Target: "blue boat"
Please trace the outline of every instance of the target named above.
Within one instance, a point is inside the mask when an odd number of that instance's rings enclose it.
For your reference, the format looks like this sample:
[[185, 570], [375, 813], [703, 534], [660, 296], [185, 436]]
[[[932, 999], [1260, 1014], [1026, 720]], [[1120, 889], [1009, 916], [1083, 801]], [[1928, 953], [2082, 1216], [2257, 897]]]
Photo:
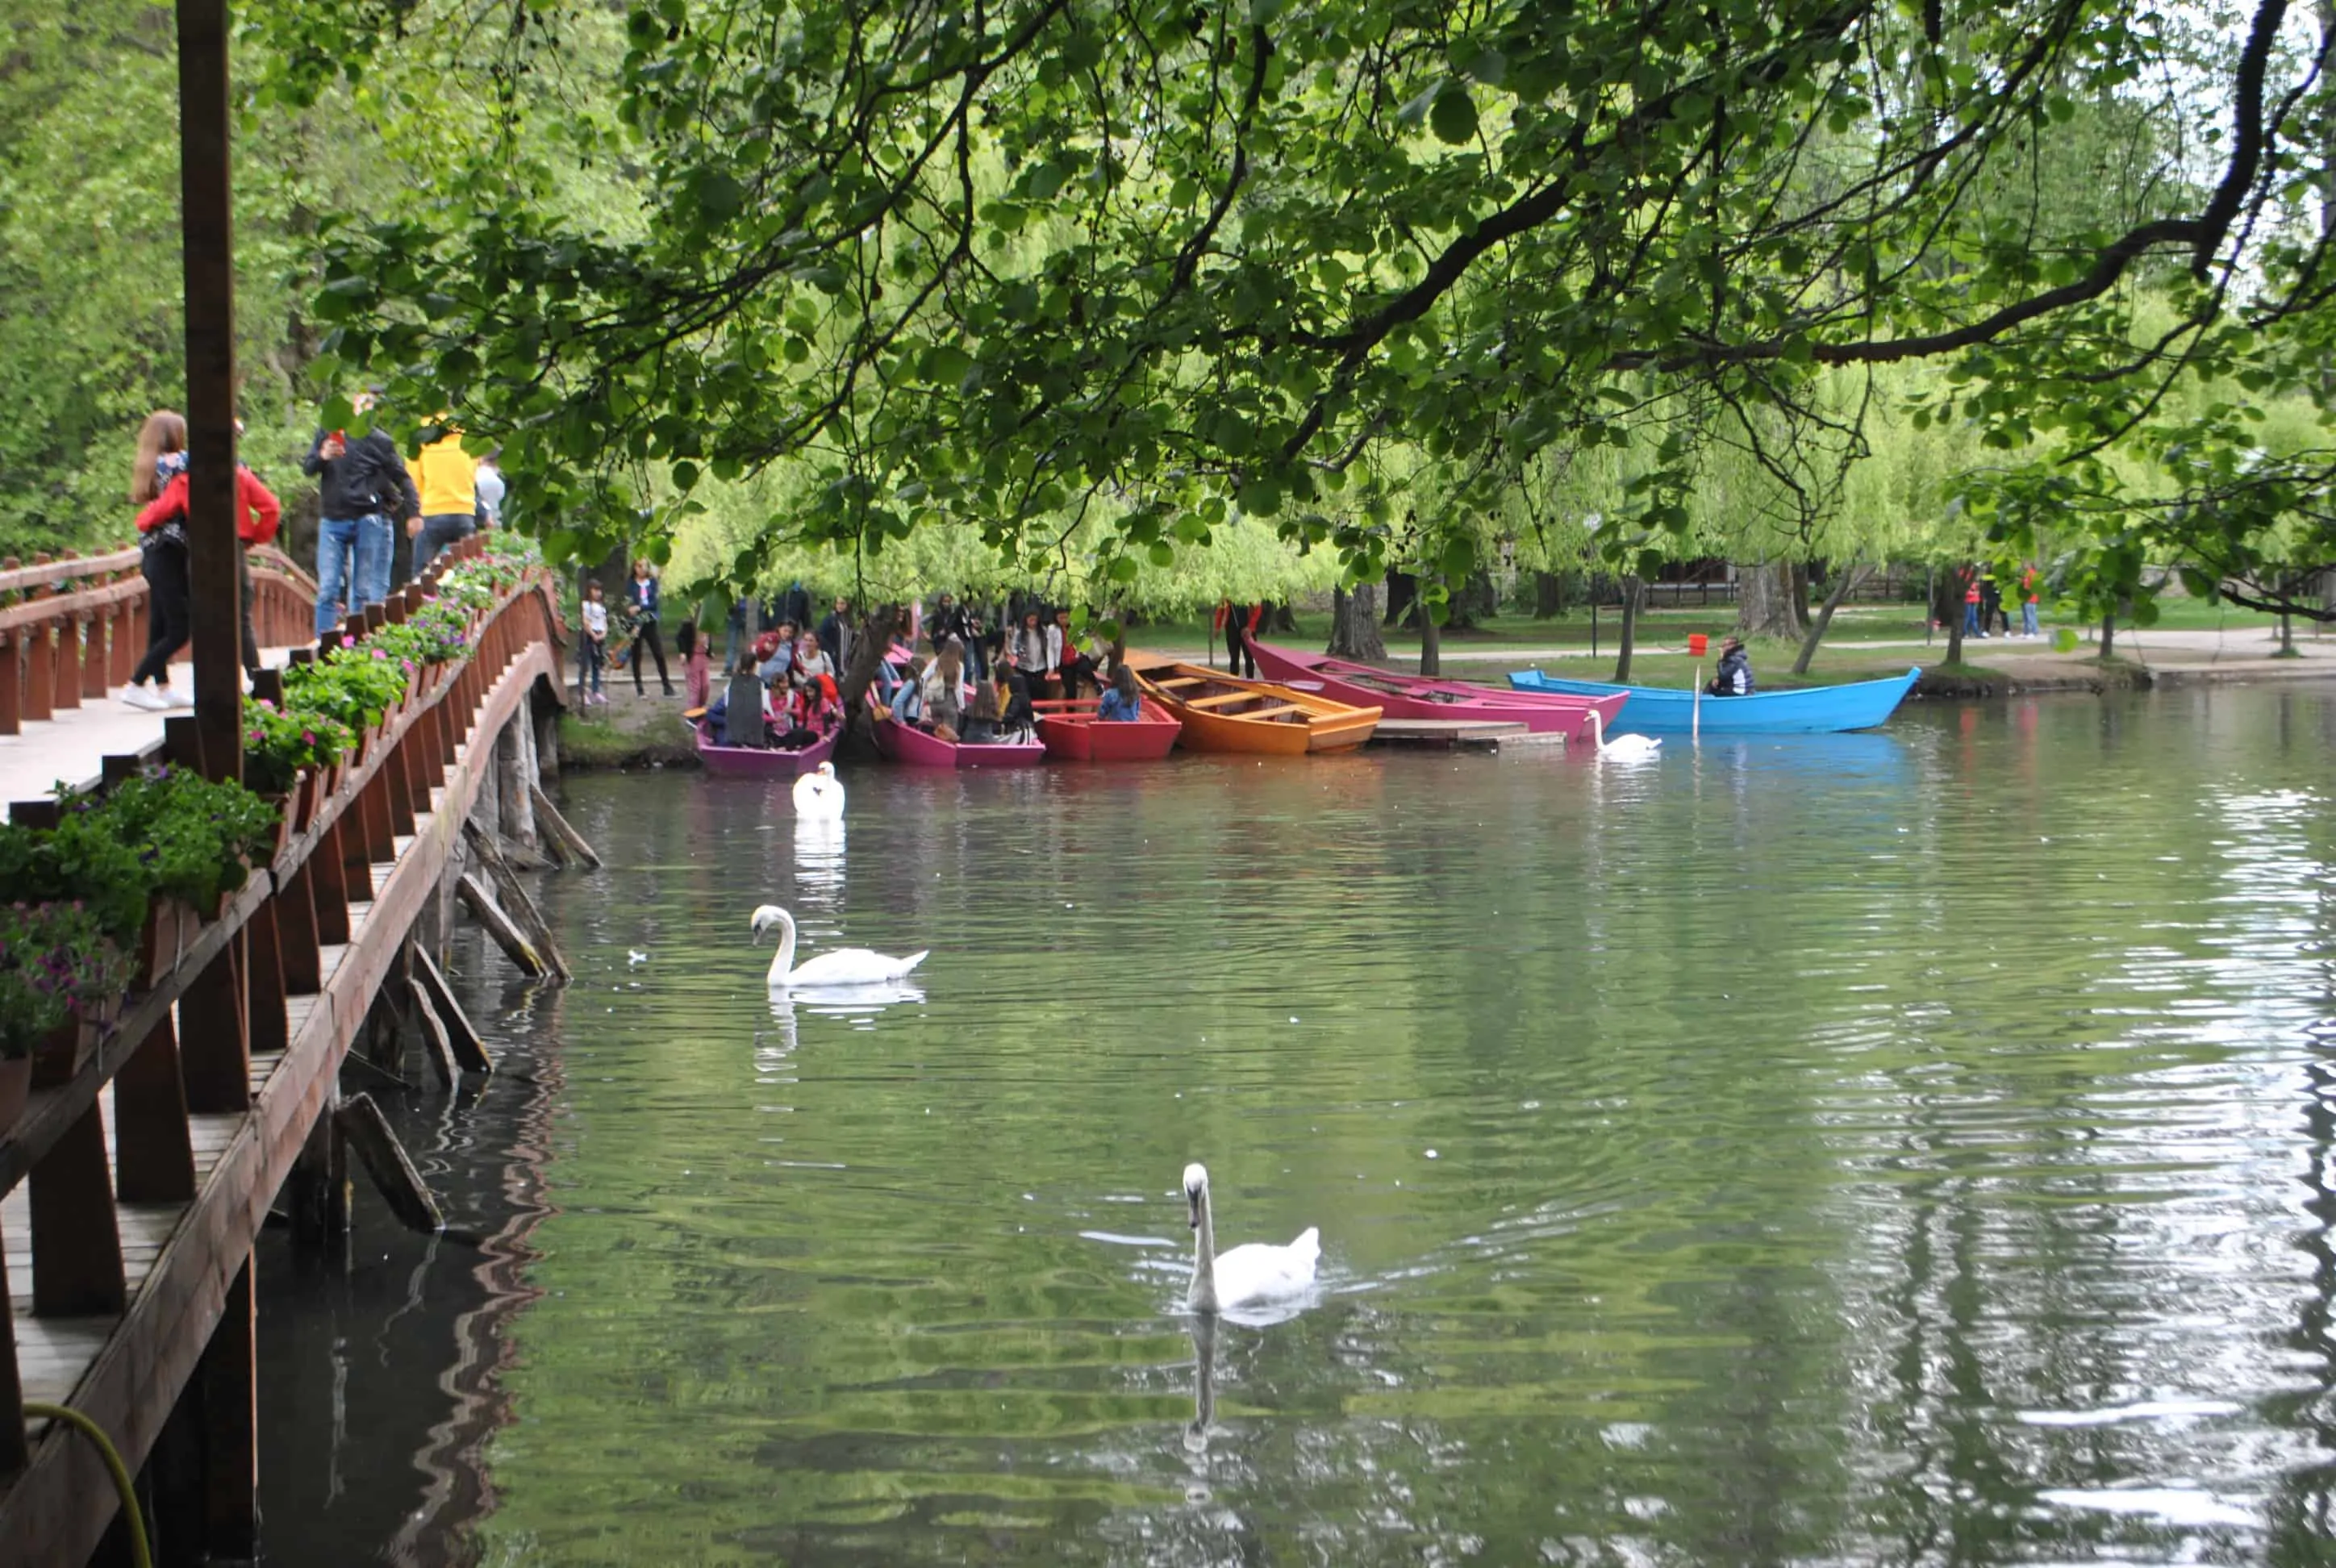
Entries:
[[[1917, 667], [1900, 677], [1726, 697], [1702, 696], [1700, 727], [1706, 735], [1832, 733], [1870, 728], [1883, 725], [1921, 675]], [[1511, 673], [1509, 682], [1518, 691], [1592, 696], [1628, 696], [1613, 734], [1685, 735], [1692, 732], [1696, 705], [1695, 691], [1570, 679], [1531, 669]]]

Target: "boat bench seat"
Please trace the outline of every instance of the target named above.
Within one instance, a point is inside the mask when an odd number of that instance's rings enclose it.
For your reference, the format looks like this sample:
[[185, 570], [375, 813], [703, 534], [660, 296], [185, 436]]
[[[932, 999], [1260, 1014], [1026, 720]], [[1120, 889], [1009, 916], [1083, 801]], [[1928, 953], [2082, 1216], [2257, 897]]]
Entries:
[[1305, 710], [1294, 704], [1282, 704], [1235, 716], [1244, 719], [1270, 719], [1294, 714], [1303, 714]]
[[1244, 701], [1260, 699], [1262, 694], [1247, 690], [1238, 690], [1184, 699], [1186, 706], [1197, 708], [1208, 708]]
[[1151, 684], [1163, 688], [1178, 687], [1206, 684], [1202, 677], [1178, 677], [1152, 681]]

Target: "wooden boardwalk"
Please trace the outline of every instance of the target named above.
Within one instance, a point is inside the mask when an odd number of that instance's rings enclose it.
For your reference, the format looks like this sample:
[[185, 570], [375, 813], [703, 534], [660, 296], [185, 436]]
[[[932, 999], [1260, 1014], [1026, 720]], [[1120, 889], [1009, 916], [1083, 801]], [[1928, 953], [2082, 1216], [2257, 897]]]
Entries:
[[[498, 742], [510, 726], [530, 724], [538, 692], [559, 693], [560, 623], [544, 580], [516, 589], [481, 623], [471, 661], [450, 668], [387, 722], [310, 823], [191, 940], [152, 991], [127, 998], [121, 1022], [59, 1086], [36, 1091], [13, 1129], [0, 1129], [0, 1244], [12, 1341], [0, 1339], [23, 1398], [71, 1405], [108, 1433], [133, 1471], [143, 1464], [200, 1364], [215, 1382], [217, 1345], [234, 1333], [248, 1381], [249, 1253], [272, 1203], [336, 1099], [339, 1067], [385, 986], [401, 976], [412, 928], [438, 900], [475, 803], [497, 790]], [[92, 1444], [34, 1420], [0, 1477], [0, 1561], [75, 1568], [87, 1562], [117, 1509], [116, 1494]]]
[[1492, 751], [1523, 744], [1564, 745], [1562, 734], [1533, 735], [1523, 722], [1445, 719], [1380, 719], [1369, 745]]

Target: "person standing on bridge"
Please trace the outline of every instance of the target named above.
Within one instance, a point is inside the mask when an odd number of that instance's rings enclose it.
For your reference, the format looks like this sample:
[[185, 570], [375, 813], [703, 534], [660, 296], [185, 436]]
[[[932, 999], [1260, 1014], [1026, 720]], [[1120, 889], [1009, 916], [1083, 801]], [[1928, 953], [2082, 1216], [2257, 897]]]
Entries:
[[[317, 593], [315, 628], [320, 640], [345, 615], [386, 600], [395, 542], [393, 524], [422, 515], [421, 497], [391, 436], [377, 427], [353, 435], [346, 430], [320, 431], [302, 465], [303, 472], [320, 479], [322, 513], [317, 550]], [[356, 395], [353, 406], [362, 415], [375, 406], [375, 395], [368, 390]]]
[[416, 579], [438, 554], [477, 531], [479, 507], [479, 463], [463, 450], [460, 430], [441, 424], [439, 436], [422, 446], [409, 470], [419, 496], [418, 512], [407, 521], [406, 531], [413, 540], [410, 578]]
[[[256, 682], [261, 665], [253, 620], [254, 591], [248, 561], [248, 549], [274, 541], [280, 521], [280, 503], [247, 464], [238, 462], [237, 472], [237, 527], [239, 583], [241, 656], [247, 679]], [[142, 540], [154, 539], [177, 528], [184, 550], [184, 526], [189, 499], [189, 482], [183, 452], [157, 457], [153, 477], [164, 481], [159, 494], [138, 513], [137, 524]], [[134, 684], [123, 699], [132, 706], [151, 707], [151, 698], [142, 698], [142, 688]], [[235, 421], [238, 439], [243, 432], [243, 421]]]

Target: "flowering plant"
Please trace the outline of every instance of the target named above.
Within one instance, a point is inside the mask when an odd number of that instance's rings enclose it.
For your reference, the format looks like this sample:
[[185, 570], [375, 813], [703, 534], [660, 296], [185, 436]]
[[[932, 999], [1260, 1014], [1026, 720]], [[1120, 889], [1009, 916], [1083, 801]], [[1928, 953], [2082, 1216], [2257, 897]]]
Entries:
[[401, 662], [389, 657], [385, 648], [376, 659], [370, 638], [362, 651], [355, 639], [344, 639], [344, 646], [317, 661], [288, 667], [284, 673], [285, 709], [297, 714], [319, 716], [337, 720], [355, 733], [379, 724], [387, 710], [404, 697], [408, 674]]
[[275, 842], [280, 815], [274, 805], [239, 784], [206, 780], [184, 769], [157, 768], [116, 784], [99, 803], [76, 807], [77, 813], [99, 820], [140, 856], [153, 891], [187, 903], [207, 916], [217, 909], [222, 896], [243, 886], [250, 865]]
[[245, 779], [249, 787], [267, 794], [289, 792], [300, 769], [323, 769], [342, 758], [354, 744], [354, 735], [346, 725], [325, 713], [281, 708], [265, 699], [253, 699], [245, 707]]
[[0, 1059], [26, 1057], [54, 1029], [124, 989], [130, 969], [120, 948], [107, 939], [96, 914], [77, 901], [0, 905]]

